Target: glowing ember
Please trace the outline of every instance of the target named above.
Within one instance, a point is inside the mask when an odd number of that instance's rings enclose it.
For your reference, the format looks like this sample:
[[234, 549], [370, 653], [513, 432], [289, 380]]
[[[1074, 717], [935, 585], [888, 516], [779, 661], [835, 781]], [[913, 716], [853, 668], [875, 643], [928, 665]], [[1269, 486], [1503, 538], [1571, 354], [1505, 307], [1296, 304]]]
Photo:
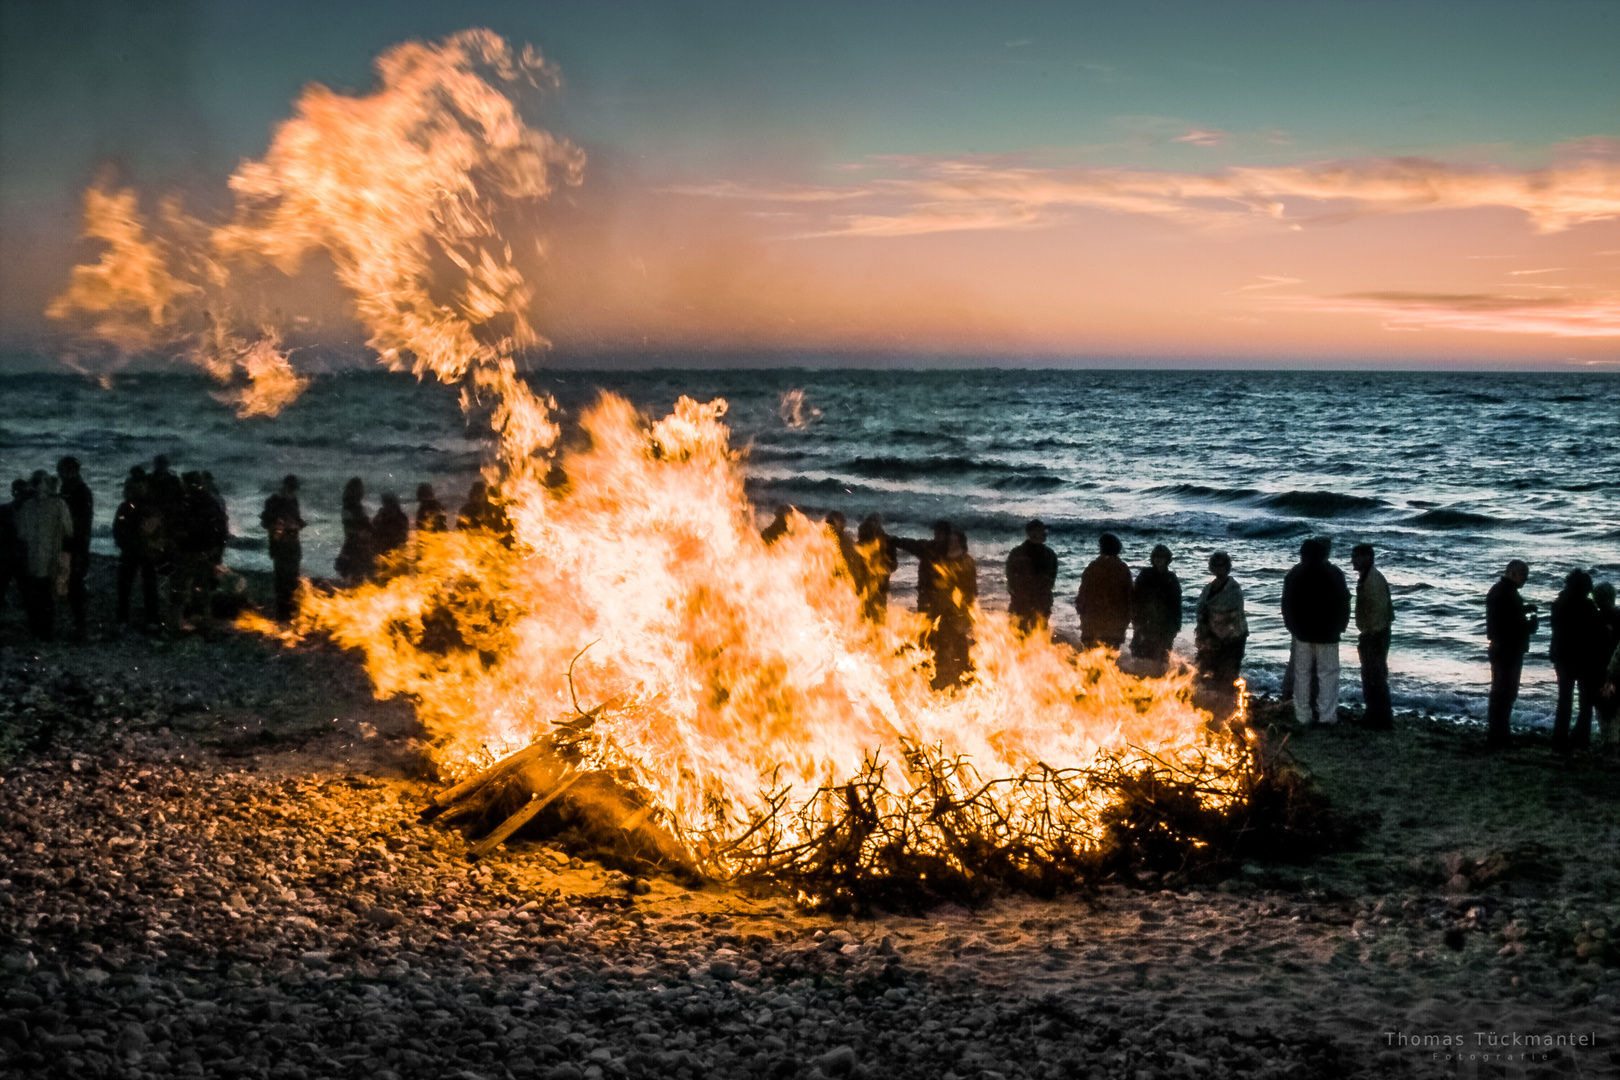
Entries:
[[[514, 537], [475, 533], [421, 535], [412, 561], [384, 582], [333, 595], [306, 592], [298, 632], [320, 631], [363, 652], [378, 694], [413, 697], [444, 772], [462, 775], [554, 731], [579, 701], [600, 707], [574, 748], [587, 768], [609, 770], [650, 794], [659, 816], [701, 868], [721, 876], [795, 864], [817, 839], [853, 823], [846, 860], [873, 863], [900, 849], [961, 867], [963, 834], [1035, 862], [1099, 842], [1113, 788], [1089, 783], [1099, 769], [1120, 777], [1139, 767], [1187, 784], [1208, 807], [1236, 799], [1244, 777], [1241, 748], [1206, 728], [1209, 717], [1189, 705], [1190, 677], [1143, 680], [1121, 674], [1110, 656], [1017, 637], [1003, 618], [975, 611], [974, 678], [946, 695], [931, 691], [931, 659], [916, 646], [925, 622], [904, 612], [867, 622], [833, 536], [798, 515], [774, 546], [761, 542], [723, 419], [726, 403], [683, 400], [657, 421], [608, 396], [580, 419], [586, 446], [559, 458], [552, 409], [517, 377], [513, 354], [540, 341], [525, 318], [532, 295], [495, 225], [504, 207], [546, 197], [554, 171], [577, 184], [584, 164], [579, 150], [523, 124], [510, 92], [525, 77], [555, 77], [528, 51], [518, 60], [494, 34], [469, 30], [436, 46], [400, 45], [379, 60], [380, 90], [358, 99], [311, 87], [262, 160], [245, 164], [232, 179], [237, 214], [186, 259], [144, 236], [129, 193], [90, 192], [91, 232], [113, 245], [99, 266], [82, 268], [53, 313], [101, 313], [111, 335], [137, 325], [150, 343], [174, 338], [186, 306], [230, 279], [225, 264], [264, 260], [290, 273], [309, 251], [327, 251], [384, 363], [463, 384], [465, 404], [489, 401], [500, 443], [499, 483]], [[199, 361], [223, 380], [242, 378], [241, 412], [272, 412], [303, 387], [268, 333], [248, 345], [222, 328], [189, 338]], [[173, 275], [176, 262], [208, 269], [198, 284]], [[803, 400], [783, 408], [804, 423]]]

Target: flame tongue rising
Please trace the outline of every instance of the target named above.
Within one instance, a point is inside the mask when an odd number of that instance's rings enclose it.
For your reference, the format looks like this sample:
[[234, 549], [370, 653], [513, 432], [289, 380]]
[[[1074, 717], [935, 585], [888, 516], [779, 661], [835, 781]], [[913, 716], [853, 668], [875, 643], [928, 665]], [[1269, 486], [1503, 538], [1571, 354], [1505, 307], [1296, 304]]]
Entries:
[[[800, 841], [843, 811], [817, 802], [819, 793], [861, 775], [873, 759], [887, 764], [888, 799], [912, 797], [918, 747], [971, 762], [960, 783], [1091, 764], [1101, 754], [1135, 749], [1172, 760], [1226, 752], [1209, 744], [1203, 716], [1185, 703], [1185, 682], [1124, 677], [1106, 657], [1016, 637], [999, 617], [978, 618], [975, 682], [946, 696], [932, 692], [927, 657], [914, 647], [920, 619], [896, 612], [882, 625], [864, 622], [833, 537], [804, 519], [768, 548], [754, 530], [740, 463], [729, 448], [722, 400], [703, 405], [683, 398], [670, 416], [648, 425], [621, 399], [607, 396], [581, 420], [590, 447], [564, 459], [568, 483], [558, 492], [523, 474], [508, 488], [518, 544], [508, 549], [493, 538], [459, 534], [426, 537], [416, 572], [345, 594], [309, 599], [307, 622], [364, 651], [380, 694], [415, 694], [441, 760], [452, 772], [469, 770], [549, 732], [572, 714], [568, 670], [581, 700], [610, 703], [597, 718], [588, 751], [595, 767], [629, 770], [669, 816], [669, 823], [711, 872], [726, 874], [744, 868], [750, 851], [727, 846], [767, 814], [766, 792], [776, 797], [772, 843]], [[1097, 835], [1096, 800], [1070, 798], [1062, 825], [1075, 843]], [[1013, 825], [1051, 802], [1013, 784], [1001, 806]], [[450, 619], [457, 628], [455, 648], [435, 644], [435, 629]]]

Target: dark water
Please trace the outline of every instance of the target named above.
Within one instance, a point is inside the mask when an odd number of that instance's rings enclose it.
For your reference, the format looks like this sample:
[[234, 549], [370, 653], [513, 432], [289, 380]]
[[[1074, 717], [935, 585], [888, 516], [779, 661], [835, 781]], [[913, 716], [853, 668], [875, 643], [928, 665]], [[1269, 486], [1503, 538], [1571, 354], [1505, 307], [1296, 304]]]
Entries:
[[[538, 378], [571, 413], [608, 388], [660, 414], [680, 395], [727, 398], [736, 445], [749, 447], [749, 492], [762, 509], [787, 501], [815, 514], [837, 507], [853, 521], [876, 509], [896, 532], [923, 535], [934, 517], [951, 517], [968, 531], [987, 604], [1002, 602], [1002, 561], [1032, 515], [1046, 520], [1061, 561], [1058, 623], [1073, 624], [1072, 594], [1100, 530], [1118, 533], [1133, 567], [1160, 541], [1172, 547], [1191, 610], [1210, 551], [1228, 550], [1249, 601], [1251, 682], [1273, 687], [1287, 654], [1277, 608], [1281, 579], [1304, 536], [1329, 535], [1342, 565], [1353, 542], [1375, 543], [1398, 608], [1391, 663], [1396, 704], [1482, 716], [1486, 680], [1482, 597], [1509, 558], [1526, 557], [1533, 569], [1525, 595], [1546, 605], [1569, 568], [1585, 566], [1600, 580], [1620, 578], [1620, 378], [1604, 375], [1475, 375], [1272, 372], [769, 372], [562, 373]], [[487, 453], [487, 442], [462, 418], [452, 391], [401, 377], [369, 373], [323, 377], [279, 418], [239, 422], [196, 378], [123, 375], [110, 391], [76, 377], [21, 376], [0, 380], [0, 476], [20, 475], [71, 451], [82, 458], [98, 499], [98, 549], [110, 551], [110, 513], [127, 466], [167, 451], [180, 468], [210, 468], [226, 491], [240, 543], [229, 558], [240, 565], [265, 566], [256, 512], [284, 472], [305, 479], [306, 571], [329, 572], [338, 536], [338, 491], [348, 475], [362, 475], [372, 496], [392, 488], [409, 501], [417, 481], [432, 481], [453, 511]], [[1550, 712], [1550, 679], [1542, 635], [1526, 669], [1525, 711]], [[783, 395], [802, 390], [801, 429], [783, 420]]]

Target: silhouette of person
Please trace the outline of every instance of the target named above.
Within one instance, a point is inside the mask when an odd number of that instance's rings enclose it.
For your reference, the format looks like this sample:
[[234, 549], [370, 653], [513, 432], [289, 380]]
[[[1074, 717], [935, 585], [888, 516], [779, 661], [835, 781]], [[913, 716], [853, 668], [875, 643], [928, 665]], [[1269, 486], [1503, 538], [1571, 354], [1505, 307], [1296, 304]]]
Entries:
[[1194, 639], [1202, 695], [1211, 702], [1212, 708], [1229, 714], [1236, 706], [1235, 682], [1240, 676], [1242, 662], [1249, 633], [1241, 588], [1231, 577], [1232, 561], [1227, 553], [1218, 550], [1209, 557], [1208, 566], [1211, 578], [1202, 591], [1196, 604]]
[[76, 457], [66, 456], [59, 460], [57, 467], [61, 497], [67, 506], [73, 523], [73, 532], [64, 545], [68, 556], [67, 599], [76, 637], [82, 638], [86, 631], [88, 593], [86, 583], [90, 559], [90, 544], [94, 512], [94, 495], [82, 478], [80, 464]]
[[1347, 583], [1341, 570], [1328, 560], [1326, 546], [1316, 539], [1308, 539], [1300, 547], [1300, 561], [1285, 576], [1281, 606], [1285, 625], [1291, 634], [1295, 676], [1294, 703], [1296, 719], [1301, 725], [1337, 723], [1339, 641], [1349, 622], [1351, 605]]
[[847, 519], [842, 512], [834, 510], [826, 515], [825, 526], [837, 544], [840, 556], [841, 570], [850, 580], [858, 598], [864, 594], [866, 573], [864, 561], [857, 552], [855, 544], [847, 530]]
[[1104, 533], [1098, 538], [1099, 555], [1084, 569], [1074, 605], [1080, 618], [1082, 646], [1089, 649], [1104, 646], [1117, 651], [1123, 648], [1130, 619], [1133, 583], [1128, 565], [1120, 559], [1121, 543], [1114, 534]]
[[[1607, 625], [1591, 597], [1592, 579], [1585, 570], [1575, 569], [1566, 576], [1564, 587], [1552, 603], [1549, 618], [1551, 633], [1549, 653], [1557, 679], [1558, 693], [1552, 741], [1554, 751], [1563, 754], [1589, 746], [1593, 711], [1597, 689], [1596, 678], [1608, 636]], [[1579, 691], [1579, 710], [1575, 711], [1575, 697]], [[1572, 713], [1576, 718], [1571, 730]]]
[[335, 568], [346, 583], [353, 585], [368, 580], [374, 572], [373, 538], [371, 534], [371, 518], [364, 506], [365, 487], [360, 477], [353, 477], [346, 483], [342, 493], [341, 525], [343, 529], [344, 541], [335, 562]]
[[172, 509], [174, 551], [173, 566], [169, 575], [170, 629], [176, 631], [188, 630], [187, 617], [194, 614], [205, 620], [211, 619], [212, 607], [211, 600], [218, 559], [227, 537], [228, 525], [219, 506], [206, 490], [201, 473], [189, 470], [182, 477], [181, 499]]
[[867, 516], [859, 525], [856, 536], [856, 549], [864, 568], [864, 581], [861, 591], [863, 618], [879, 623], [885, 619], [892, 575], [898, 564], [893, 539], [884, 531], [882, 514], [874, 513]]
[[51, 640], [55, 633], [56, 598], [59, 578], [65, 590], [66, 569], [62, 563], [65, 548], [73, 533], [73, 521], [67, 505], [57, 492], [58, 478], [38, 469], [30, 479], [31, 495], [16, 512], [17, 530], [27, 552], [24, 597], [31, 632], [40, 640]]
[[298, 498], [300, 484], [298, 476], [288, 474], [277, 491], [267, 498], [259, 520], [268, 534], [268, 550], [273, 563], [276, 618], [284, 622], [290, 620], [295, 612], [295, 600], [301, 572], [301, 548], [300, 531], [307, 526], [302, 518]]
[[149, 626], [158, 624], [161, 619], [158, 594], [156, 568], [147, 550], [147, 525], [152, 513], [149, 503], [146, 473], [137, 467], [125, 481], [122, 501], [116, 510], [113, 525], [113, 540], [119, 551], [116, 585], [116, 621], [121, 627], [129, 621], [131, 590], [138, 574], [142, 582], [143, 623]]
[[1365, 708], [1364, 726], [1386, 731], [1394, 726], [1389, 684], [1388, 657], [1394, 612], [1389, 587], [1381, 572], [1374, 567], [1375, 553], [1370, 544], [1356, 544], [1351, 553], [1352, 566], [1358, 573], [1355, 612]]
[[938, 608], [936, 595], [942, 587], [940, 575], [940, 563], [945, 558], [953, 528], [952, 522], [941, 518], [933, 523], [933, 539], [926, 540], [898, 537], [890, 537], [894, 550], [906, 552], [918, 558], [917, 612], [936, 615]]
[[471, 482], [467, 498], [458, 512], [456, 527], [458, 531], [471, 531], [491, 528], [491, 507], [487, 483], [481, 479]]
[[6, 594], [13, 580], [17, 583], [18, 606], [26, 612], [27, 608], [25, 597], [26, 589], [25, 583], [27, 560], [27, 552], [18, 531], [17, 522], [17, 511], [26, 499], [29, 490], [27, 481], [20, 478], [12, 480], [10, 501], [0, 505], [0, 604], [4, 603]]
[[416, 492], [417, 506], [415, 525], [418, 534], [443, 532], [447, 530], [447, 516], [443, 507], [437, 499], [432, 484], [423, 483], [418, 485]]
[[381, 496], [379, 510], [373, 518], [370, 526], [375, 556], [379, 559], [384, 559], [404, 549], [409, 541], [410, 519], [403, 509], [398, 494], [387, 492]]
[[952, 528], [947, 535], [944, 553], [935, 565], [938, 583], [932, 594], [932, 613], [937, 621], [928, 641], [934, 656], [935, 672], [931, 687], [937, 690], [960, 685], [972, 670], [971, 653], [972, 612], [977, 596], [977, 566], [968, 551], [965, 533]]
[[1616, 609], [1616, 587], [1608, 581], [1594, 585], [1592, 595], [1607, 632], [1605, 641], [1597, 656], [1593, 681], [1598, 688], [1595, 698], [1595, 709], [1600, 729], [1600, 742], [1607, 753], [1614, 753], [1620, 733], [1614, 722], [1620, 711], [1620, 693], [1616, 693], [1615, 676], [1620, 670], [1620, 609]]
[[1167, 546], [1161, 544], [1154, 547], [1150, 555], [1150, 565], [1138, 574], [1132, 592], [1132, 620], [1134, 628], [1131, 647], [1133, 655], [1148, 662], [1157, 674], [1162, 674], [1167, 666], [1169, 653], [1182, 622], [1182, 594], [1178, 578], [1168, 567], [1174, 556]]
[[1026, 541], [1009, 552], [1005, 569], [1009, 600], [1009, 613], [1020, 635], [1027, 635], [1050, 624], [1058, 565], [1057, 555], [1046, 545], [1047, 530], [1043, 522], [1035, 518], [1025, 525]]
[[1488, 721], [1487, 747], [1500, 749], [1510, 746], [1510, 718], [1519, 690], [1524, 655], [1539, 623], [1534, 606], [1523, 601], [1520, 592], [1528, 577], [1529, 567], [1524, 561], [1515, 559], [1508, 563], [1501, 577], [1488, 592], [1486, 600], [1486, 631], [1489, 643], [1488, 654], [1492, 678], [1487, 717]]
[[784, 504], [780, 504], [775, 507], [773, 520], [761, 532], [761, 538], [767, 546], [772, 545], [788, 532], [792, 507]]

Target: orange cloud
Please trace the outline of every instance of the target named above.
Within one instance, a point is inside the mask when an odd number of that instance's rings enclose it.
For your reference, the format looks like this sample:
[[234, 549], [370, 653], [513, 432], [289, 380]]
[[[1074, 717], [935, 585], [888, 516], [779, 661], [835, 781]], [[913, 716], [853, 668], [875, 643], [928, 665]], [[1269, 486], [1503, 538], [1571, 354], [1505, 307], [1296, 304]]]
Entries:
[[1068, 210], [1089, 209], [1156, 217], [1202, 228], [1268, 222], [1296, 228], [1368, 215], [1503, 207], [1523, 212], [1539, 233], [1559, 232], [1583, 223], [1620, 217], [1620, 162], [1590, 159], [1529, 171], [1467, 169], [1428, 159], [1376, 159], [1278, 168], [1233, 168], [1211, 174], [1091, 167], [1063, 168], [1018, 167], [977, 160], [890, 159], [888, 163], [909, 175], [866, 181], [859, 189], [828, 186], [757, 187], [736, 183], [677, 189], [692, 196], [807, 205], [837, 202], [862, 203], [857, 212], [833, 214], [797, 235], [801, 238], [835, 236], [895, 237], [969, 229], [1023, 228], [1060, 223]]
[[1331, 297], [1277, 297], [1268, 303], [1269, 309], [1374, 315], [1383, 319], [1388, 329], [1434, 329], [1544, 335], [1568, 338], [1620, 337], [1620, 297], [1579, 300], [1551, 297], [1521, 297], [1474, 293], [1437, 293], [1382, 291]]

